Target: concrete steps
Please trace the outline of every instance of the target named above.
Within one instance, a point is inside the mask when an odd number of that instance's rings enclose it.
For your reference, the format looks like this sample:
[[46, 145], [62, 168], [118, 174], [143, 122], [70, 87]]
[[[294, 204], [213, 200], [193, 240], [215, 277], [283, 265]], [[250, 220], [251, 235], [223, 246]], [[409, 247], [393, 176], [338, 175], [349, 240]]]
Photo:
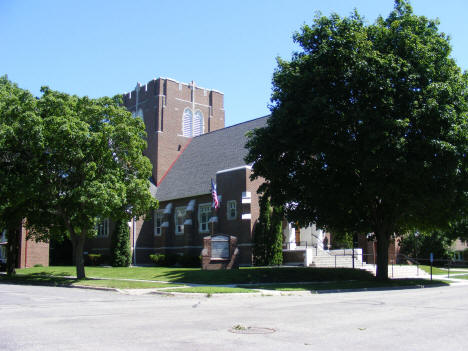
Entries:
[[[353, 259], [351, 255], [343, 255], [343, 250], [334, 250], [330, 251], [318, 250], [314, 252], [314, 256], [312, 259], [312, 263], [310, 266], [314, 267], [353, 268]], [[414, 265], [388, 265], [388, 274], [390, 278], [426, 278], [430, 276], [428, 274]], [[361, 261], [361, 256], [356, 254], [354, 261], [354, 268], [360, 269], [364, 269], [375, 275], [376, 273], [376, 266], [372, 264], [368, 264]]]

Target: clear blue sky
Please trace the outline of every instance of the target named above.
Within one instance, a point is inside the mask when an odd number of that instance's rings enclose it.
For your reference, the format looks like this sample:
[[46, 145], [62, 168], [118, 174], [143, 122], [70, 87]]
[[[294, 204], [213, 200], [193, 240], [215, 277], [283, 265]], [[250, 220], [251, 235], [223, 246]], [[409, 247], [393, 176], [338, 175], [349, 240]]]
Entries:
[[[97, 97], [131, 91], [139, 80], [143, 84], [156, 77], [168, 77], [184, 82], [194, 81], [202, 87], [219, 90], [225, 94], [226, 126], [268, 114], [272, 74], [276, 66], [276, 56], [289, 59], [295, 48], [290, 37], [303, 23], [311, 23], [316, 11], [328, 16], [332, 11], [347, 17], [355, 7], [371, 24], [379, 14], [386, 17], [393, 8], [393, 0], [226, 0], [198, 1], [180, 0], [175, 1], [87, 0], [71, 1], [55, 0], [0, 0], [0, 75], [6, 74], [21, 87], [38, 96], [41, 85], [73, 94]], [[463, 70], [468, 69], [468, 47], [465, 37], [468, 33], [468, 0], [414, 0], [410, 1], [416, 14], [441, 20], [440, 30], [450, 35], [453, 48], [452, 55]]]

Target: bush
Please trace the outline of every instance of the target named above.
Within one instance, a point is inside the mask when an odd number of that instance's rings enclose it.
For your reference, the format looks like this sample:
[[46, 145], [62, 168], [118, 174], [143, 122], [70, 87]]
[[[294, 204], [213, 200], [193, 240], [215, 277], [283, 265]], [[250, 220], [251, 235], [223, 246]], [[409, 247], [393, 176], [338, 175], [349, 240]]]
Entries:
[[154, 253], [156, 254], [150, 254], [149, 257], [153, 263], [157, 266], [170, 266], [179, 265], [182, 267], [201, 267], [201, 256], [194, 255], [189, 254], [179, 255], [174, 253], [162, 254]]
[[119, 220], [116, 225], [112, 238], [112, 261], [111, 263], [113, 267], [128, 267], [131, 262], [130, 234], [128, 225], [126, 220]]
[[91, 254], [91, 253], [86, 256], [85, 264], [88, 265], [92, 266], [96, 266], [100, 264], [102, 259], [102, 255], [100, 254]]
[[451, 241], [443, 232], [438, 231], [426, 232], [410, 232], [402, 236], [399, 244], [400, 246], [400, 253], [421, 261], [421, 262], [425, 262], [429, 261], [430, 253], [433, 253], [435, 266], [436, 265], [441, 263], [437, 260], [446, 260], [451, 258], [451, 253], [450, 249]]
[[41, 264], [36, 264], [32, 267], [45, 267]]
[[150, 254], [149, 256], [152, 262], [157, 266], [163, 266], [165, 265], [166, 257], [164, 254]]

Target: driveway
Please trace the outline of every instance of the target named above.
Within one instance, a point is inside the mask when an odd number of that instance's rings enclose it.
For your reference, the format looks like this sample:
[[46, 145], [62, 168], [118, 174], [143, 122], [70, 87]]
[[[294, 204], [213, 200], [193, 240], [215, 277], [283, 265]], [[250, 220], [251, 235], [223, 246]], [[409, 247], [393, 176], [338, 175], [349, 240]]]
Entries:
[[1, 319], [0, 350], [237, 350], [393, 350], [467, 350], [466, 330], [468, 323], [468, 285], [421, 289], [323, 294], [300, 296], [267, 296], [237, 295], [191, 296], [130, 295], [117, 292], [47, 287], [38, 287], [0, 284], [0, 311]]

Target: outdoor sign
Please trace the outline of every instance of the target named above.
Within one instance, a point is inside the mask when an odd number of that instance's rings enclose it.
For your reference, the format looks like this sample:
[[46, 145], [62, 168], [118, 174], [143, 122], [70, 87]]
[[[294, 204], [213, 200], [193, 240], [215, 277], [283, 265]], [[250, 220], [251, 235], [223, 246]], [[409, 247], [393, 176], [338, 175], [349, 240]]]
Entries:
[[229, 237], [225, 236], [213, 236], [211, 242], [211, 257], [214, 258], [229, 259], [230, 255], [229, 254]]
[[430, 263], [433, 263], [433, 254], [431, 251], [430, 256]]

